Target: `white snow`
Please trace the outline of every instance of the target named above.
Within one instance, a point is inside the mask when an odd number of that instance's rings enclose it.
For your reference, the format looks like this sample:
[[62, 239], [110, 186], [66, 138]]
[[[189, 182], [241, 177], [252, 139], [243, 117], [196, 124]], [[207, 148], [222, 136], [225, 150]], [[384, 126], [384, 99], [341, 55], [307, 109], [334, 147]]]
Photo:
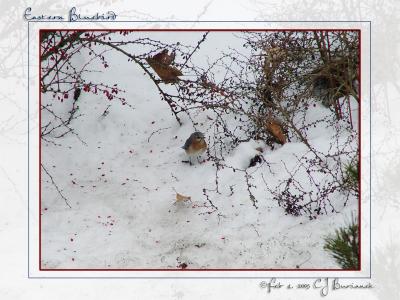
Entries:
[[[211, 193], [210, 200], [219, 209], [215, 212], [203, 194], [203, 189], [214, 189], [216, 171], [211, 161], [190, 165], [181, 161], [188, 159], [182, 147], [187, 137], [195, 130], [184, 116], [181, 127], [171, 114], [168, 105], [161, 100], [154, 85], [133, 62], [128, 62], [122, 54], [110, 51], [106, 55], [110, 68], [97, 67], [100, 72], [86, 74], [87, 78], [112, 84], [116, 83], [126, 91], [126, 98], [132, 109], [115, 100], [109, 101], [103, 97], [83, 92], [78, 100], [82, 116], [71, 124], [84, 143], [71, 133], [55, 141], [63, 146], [42, 142], [42, 160], [73, 208], [68, 208], [44, 172], [42, 172], [42, 268], [119, 268], [130, 269], [179, 268], [183, 262], [190, 268], [238, 268], [242, 269], [309, 268], [340, 268], [323, 248], [323, 238], [345, 223], [351, 213], [358, 210], [358, 199], [354, 199], [338, 213], [323, 215], [311, 221], [305, 216], [294, 217], [286, 214], [266, 189], [262, 176], [272, 187], [287, 175], [282, 162], [290, 169], [297, 165], [295, 155], [300, 156], [308, 151], [301, 142], [291, 142], [271, 150], [258, 140], [242, 143], [225, 158], [225, 164], [245, 170], [251, 159], [263, 148], [263, 158], [271, 165], [272, 175], [265, 165], [248, 169], [255, 186], [252, 191], [258, 202], [258, 210], [254, 207], [249, 195], [243, 172], [234, 172], [229, 167], [218, 172], [220, 194]], [[212, 33], [193, 60], [200, 64], [217, 57], [229, 47], [241, 47], [242, 42], [230, 33]], [[174, 33], [140, 33], [145, 36], [167, 41], [195, 43], [203, 33]], [[326, 152], [330, 137], [328, 128], [316, 128], [309, 134], [311, 144]], [[71, 110], [69, 99], [59, 104], [45, 94], [42, 98], [43, 103], [54, 103], [58, 112]], [[310, 122], [332, 112], [318, 104], [310, 116]], [[191, 201], [175, 203], [176, 193], [191, 197]], [[357, 122], [357, 102], [352, 102], [353, 122]], [[199, 113], [198, 118], [207, 122], [206, 113]], [[88, 58], [83, 55], [75, 63], [82, 63]], [[110, 103], [109, 115], [101, 116]], [[197, 128], [207, 134], [207, 125]], [[47, 118], [43, 112], [43, 123]]]

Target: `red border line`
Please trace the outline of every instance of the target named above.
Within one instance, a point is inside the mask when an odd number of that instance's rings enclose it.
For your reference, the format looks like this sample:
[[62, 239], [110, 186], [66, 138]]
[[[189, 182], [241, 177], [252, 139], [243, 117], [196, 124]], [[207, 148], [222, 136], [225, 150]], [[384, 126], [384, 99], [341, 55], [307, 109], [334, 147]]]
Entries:
[[[361, 61], [361, 29], [278, 29], [106, 29], [54, 29], [39, 29], [39, 112], [39, 265], [39, 271], [126, 271], [166, 271], [179, 272], [202, 271], [288, 271], [342, 271], [346, 272], [361, 271], [361, 184], [361, 106]], [[85, 268], [57, 269], [50, 269], [42, 268], [41, 262], [42, 258], [41, 243], [42, 239], [41, 229], [42, 225], [41, 221], [42, 207], [41, 203], [42, 195], [41, 185], [42, 181], [41, 160], [41, 117], [41, 88], [40, 84], [41, 72], [41, 65], [40, 54], [41, 50], [40, 39], [41, 33], [48, 31], [90, 31], [95, 32], [100, 31], [115, 32], [120, 31], [143, 32], [231, 32], [294, 32], [330, 31], [339, 32], [343, 31], [358, 32], [359, 38], [358, 52], [359, 58], [359, 66], [358, 77], [359, 85], [358, 90], [359, 98], [358, 121], [359, 163], [359, 186], [358, 209], [358, 224], [359, 228], [358, 232], [359, 242], [359, 267], [356, 269], [323, 269], [319, 268], [313, 269], [243, 269], [239, 268], [225, 269], [182, 269], [178, 268], [174, 269], [162, 269], [158, 268], [150, 269], [145, 269], [141, 268], [135, 269], [119, 269], [107, 268], [89, 269]]]
[[230, 29], [209, 29], [205, 28], [199, 29], [146, 29], [88, 29], [77, 29], [54, 28], [50, 29], [40, 29], [39, 32], [43, 32], [50, 31], [48, 32], [57, 31], [62, 31], [66, 32], [71, 31], [80, 31], [103, 32], [117, 32], [121, 31], [140, 32], [309, 32], [320, 31], [343, 32], [361, 32], [361, 29], [334, 29], [326, 28], [304, 29], [300, 28], [286, 29], [240, 29], [236, 28]]
[[42, 180], [41, 157], [42, 150], [41, 137], [42, 114], [41, 105], [41, 85], [42, 71], [41, 64], [42, 66], [41, 57], [41, 36], [42, 30], [39, 30], [39, 45], [38, 49], [39, 73], [39, 82], [38, 86], [39, 100], [39, 127], [38, 125], [39, 131], [39, 167], [39, 270], [43, 270], [41, 264], [42, 257], [41, 246], [42, 238], [41, 231], [42, 225], [41, 221], [42, 221], [41, 217], [42, 213], [42, 200], [41, 202], [42, 196], [42, 185], [41, 187]]
[[361, 176], [362, 172], [361, 163], [361, 149], [362, 151], [361, 142], [361, 120], [362, 116], [361, 112], [362, 108], [361, 85], [361, 70], [362, 66], [361, 45], [362, 40], [361, 37], [361, 30], [358, 31], [359, 38], [358, 53], [359, 58], [359, 62], [358, 79], [359, 83], [358, 90], [359, 100], [358, 107], [359, 105], [358, 114], [358, 132], [359, 154], [358, 161], [359, 171], [358, 178], [359, 188], [358, 219], [358, 230], [359, 250], [358, 248], [359, 254], [359, 263], [358, 270], [361, 271], [362, 252], [361, 251], [361, 216], [362, 212], [361, 201]]

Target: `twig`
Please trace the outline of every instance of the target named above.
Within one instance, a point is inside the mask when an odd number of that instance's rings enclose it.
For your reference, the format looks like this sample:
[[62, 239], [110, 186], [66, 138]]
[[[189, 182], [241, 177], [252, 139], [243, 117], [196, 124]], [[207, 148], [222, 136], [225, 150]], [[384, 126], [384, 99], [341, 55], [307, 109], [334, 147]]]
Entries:
[[111, 106], [111, 104], [109, 104], [104, 111], [101, 116], [101, 117], [105, 117], [109, 114], [109, 110], [108, 110]]
[[50, 178], [53, 185], [56, 189], [58, 193], [65, 202], [68, 207], [71, 208], [72, 208], [70, 204], [69, 204], [67, 199], [62, 193], [58, 186], [55, 182], [53, 178], [44, 166], [45, 165], [41, 164], [41, 167], [49, 177]]
[[149, 144], [151, 138], [154, 134], [159, 132], [163, 130], [169, 129], [172, 127], [164, 127], [166, 128], [161, 128], [152, 132], [148, 138], [147, 140]]
[[260, 237], [260, 235], [255, 226], [253, 225], [255, 224], [251, 224], [251, 225], [255, 231], [258, 237]]
[[199, 49], [200, 45], [204, 42], [206, 38], [209, 33], [210, 32], [206, 32], [193, 50], [187, 57], [183, 64], [182, 63], [181, 71], [183, 67], [185, 67], [186, 64], [195, 52]]

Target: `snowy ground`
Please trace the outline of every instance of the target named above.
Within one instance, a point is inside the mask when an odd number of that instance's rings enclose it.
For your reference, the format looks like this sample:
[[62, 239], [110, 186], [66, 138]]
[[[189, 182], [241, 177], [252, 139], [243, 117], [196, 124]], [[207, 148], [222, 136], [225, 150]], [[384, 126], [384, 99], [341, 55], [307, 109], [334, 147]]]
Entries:
[[[357, 211], [357, 199], [353, 199], [340, 213], [321, 216], [311, 222], [307, 216], [296, 217], [287, 215], [270, 196], [261, 177], [262, 170], [254, 168], [253, 175], [257, 187], [253, 192], [260, 201], [256, 210], [249, 198], [243, 176], [228, 169], [220, 173], [221, 194], [211, 199], [219, 211], [211, 213], [202, 191], [206, 188], [212, 188], [215, 180], [215, 169], [209, 161], [191, 166], [181, 162], [187, 158], [180, 147], [194, 130], [187, 119], [181, 127], [171, 115], [166, 103], [162, 102], [154, 86], [133, 63], [127, 63], [120, 54], [109, 53], [110, 66], [102, 73], [91, 73], [96, 79], [119, 84], [126, 92], [126, 98], [134, 110], [114, 100], [107, 116], [101, 116], [110, 103], [102, 97], [83, 92], [79, 99], [80, 110], [84, 115], [72, 124], [86, 145], [70, 134], [59, 141], [62, 147], [42, 142], [42, 161], [51, 173], [72, 207], [68, 208], [46, 175], [42, 173], [42, 268], [178, 268], [185, 264], [190, 268], [241, 268], [245, 269], [264, 268], [340, 268], [323, 248], [323, 237], [348, 221], [352, 212]], [[263, 156], [271, 165], [275, 175], [266, 178], [272, 185], [285, 176], [281, 160], [290, 168], [297, 164], [292, 155], [306, 152], [305, 146], [299, 143], [288, 143], [272, 151], [266, 147]], [[262, 144], [256, 141], [240, 144], [225, 160], [227, 164], [244, 168]], [[228, 33], [213, 33], [203, 46], [205, 53], [217, 56], [223, 47], [243, 44]], [[157, 37], [177, 41], [184, 40], [188, 42], [198, 40], [202, 34], [157, 33]], [[327, 144], [328, 129], [316, 128], [311, 134], [310, 143], [324, 148]], [[176, 192], [191, 197], [191, 201], [175, 203]], [[319, 105], [313, 112], [319, 117], [330, 112]], [[198, 114], [199, 121], [207, 122], [206, 114]], [[69, 111], [68, 103], [64, 102], [58, 108]], [[45, 97], [41, 101], [54, 101]]]

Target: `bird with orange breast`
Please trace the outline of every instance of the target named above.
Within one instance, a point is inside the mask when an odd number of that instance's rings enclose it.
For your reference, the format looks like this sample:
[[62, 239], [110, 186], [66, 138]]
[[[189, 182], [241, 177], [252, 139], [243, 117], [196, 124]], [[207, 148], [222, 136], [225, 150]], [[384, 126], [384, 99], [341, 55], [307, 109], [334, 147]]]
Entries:
[[207, 143], [206, 143], [204, 134], [200, 132], [196, 131], [197, 132], [192, 133], [185, 143], [182, 147], [185, 151], [189, 158], [189, 163], [192, 164], [191, 160], [193, 157], [197, 157], [197, 159], [206, 151], [207, 147]]

